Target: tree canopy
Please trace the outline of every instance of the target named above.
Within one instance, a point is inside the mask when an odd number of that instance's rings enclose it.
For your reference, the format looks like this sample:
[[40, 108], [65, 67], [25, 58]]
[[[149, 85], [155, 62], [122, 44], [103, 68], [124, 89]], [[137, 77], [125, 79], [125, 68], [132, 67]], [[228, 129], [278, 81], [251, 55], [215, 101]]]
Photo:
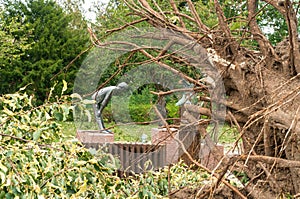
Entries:
[[5, 2], [4, 22], [5, 26], [9, 27], [9, 23], [17, 26], [19, 23], [23, 29], [10, 33], [12, 38], [20, 38], [30, 44], [27, 48], [23, 48], [18, 60], [10, 64], [6, 64], [6, 69], [13, 66], [13, 70], [6, 70], [7, 78], [1, 89], [0, 93], [6, 93], [13, 92], [22, 87], [29, 84], [28, 89], [32, 90], [41, 102], [48, 96], [51, 87], [57, 82], [61, 82], [62, 78], [72, 85], [76, 72], [80, 66], [83, 56], [78, 60], [73, 63], [71, 63], [80, 53], [88, 47], [88, 36], [86, 33], [86, 28], [85, 23], [82, 18], [74, 18], [76, 13], [69, 13], [53, 0], [29, 0], [24, 2], [18, 1], [13, 1]]
[[[18, 88], [17, 84], [22, 78], [22, 70], [16, 67], [16, 64], [21, 61], [21, 57], [25, 55], [25, 51], [29, 49], [31, 46], [29, 39], [31, 33], [28, 28], [27, 24], [23, 24], [18, 22], [17, 18], [12, 18], [8, 21], [5, 21], [4, 12], [5, 11], [1, 10], [0, 15], [0, 32], [1, 38], [0, 43], [1, 41], [0, 50], [0, 60], [1, 88], [1, 93], [8, 93], [14, 91]], [[29, 37], [24, 37], [25, 33]]]

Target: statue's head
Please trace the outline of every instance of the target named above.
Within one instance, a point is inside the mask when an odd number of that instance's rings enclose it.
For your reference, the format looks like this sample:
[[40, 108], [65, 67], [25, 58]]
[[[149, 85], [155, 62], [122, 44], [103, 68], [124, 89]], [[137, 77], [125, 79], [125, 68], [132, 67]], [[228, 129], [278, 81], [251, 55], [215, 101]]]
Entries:
[[117, 85], [118, 89], [124, 89], [128, 88], [128, 84], [124, 82], [122, 82]]

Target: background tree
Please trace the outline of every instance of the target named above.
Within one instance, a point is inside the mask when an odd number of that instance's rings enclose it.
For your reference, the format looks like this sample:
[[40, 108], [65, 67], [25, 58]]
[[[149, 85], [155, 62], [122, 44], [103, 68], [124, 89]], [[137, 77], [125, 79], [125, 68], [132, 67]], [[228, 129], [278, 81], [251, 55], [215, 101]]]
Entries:
[[[16, 67], [16, 64], [21, 61], [21, 56], [23, 56], [27, 50], [31, 47], [31, 43], [28, 41], [31, 34], [31, 30], [27, 28], [27, 24], [23, 24], [17, 21], [17, 18], [12, 18], [8, 21], [5, 20], [3, 13], [4, 11], [0, 9], [0, 39], [1, 37], [0, 44], [0, 68], [1, 80], [0, 78], [1, 84], [1, 89], [0, 93], [7, 93], [13, 90], [17, 90], [18, 86], [23, 75], [21, 70]], [[28, 35], [28, 37], [23, 37], [24, 33]]]
[[[209, 53], [222, 76], [226, 91], [227, 101], [222, 103], [227, 107], [228, 121], [239, 129], [243, 145], [243, 154], [231, 158], [227, 157], [222, 162], [221, 174], [230, 168], [246, 175], [250, 180], [242, 191], [246, 195], [253, 198], [274, 198], [282, 196], [297, 195], [300, 189], [300, 171], [299, 167], [300, 155], [299, 145], [300, 128], [298, 120], [300, 107], [299, 88], [300, 59], [298, 37], [298, 22], [297, 13], [299, 5], [299, 1], [283, 1], [282, 5], [278, 4], [277, 0], [265, 1], [252, 0], [244, 1], [193, 1], [189, 0], [181, 2], [171, 0], [152, 4], [145, 0], [131, 1], [126, 1], [119, 2], [120, 8], [131, 14], [128, 18], [121, 18], [127, 22], [117, 27], [110, 26], [111, 30], [105, 30], [107, 34], [134, 26], [142, 25], [146, 22], [148, 26], [171, 29], [180, 32], [188, 37], [192, 38], [205, 48], [209, 49]], [[211, 193], [211, 189], [202, 189], [201, 193], [189, 190], [186, 194], [200, 194], [204, 197]], [[236, 189], [232, 191], [244, 198]], [[175, 15], [177, 24], [171, 20]], [[204, 111], [200, 114], [207, 114], [208, 112]], [[233, 192], [230, 197], [236, 197]], [[203, 99], [210, 100], [209, 96]], [[184, 190], [177, 194], [183, 194]], [[114, 9], [118, 11], [118, 7]], [[220, 179], [224, 176], [220, 175]]]
[[20, 76], [16, 82], [8, 82], [16, 85], [16, 87], [4, 92], [14, 92], [16, 88], [19, 88], [25, 85], [30, 84], [29, 88], [31, 92], [38, 96], [39, 101], [43, 101], [48, 95], [51, 87], [57, 82], [63, 82], [60, 80], [64, 79], [70, 84], [69, 91], [72, 91], [72, 83], [75, 78], [76, 72], [80, 66], [82, 57], [73, 63], [70, 62], [84, 50], [87, 48], [88, 36], [86, 33], [86, 24], [76, 11], [76, 13], [68, 12], [54, 1], [50, 0], [29, 0], [25, 2], [18, 1], [6, 2], [5, 1], [6, 19], [8, 21], [12, 18], [18, 19], [18, 23], [25, 24], [32, 32], [31, 37], [27, 37], [28, 31], [19, 37], [25, 38], [24, 37], [28, 38], [28, 42], [32, 43], [31, 48], [26, 49], [19, 62], [14, 65], [15, 70], [20, 72]]

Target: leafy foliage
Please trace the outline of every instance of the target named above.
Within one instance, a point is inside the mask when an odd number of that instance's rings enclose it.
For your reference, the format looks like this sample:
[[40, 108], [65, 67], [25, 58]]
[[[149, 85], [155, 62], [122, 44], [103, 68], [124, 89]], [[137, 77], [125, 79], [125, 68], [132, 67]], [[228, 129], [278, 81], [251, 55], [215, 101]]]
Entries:
[[[87, 196], [91, 198], [102, 198], [111, 194], [110, 187], [114, 178], [113, 176], [107, 177], [114, 172], [113, 157], [99, 153], [93, 155], [78, 143], [71, 140], [65, 140], [63, 132], [61, 132], [60, 126], [56, 121], [57, 115], [61, 114], [63, 119], [67, 118], [71, 107], [66, 102], [68, 97], [65, 96], [52, 103], [47, 103], [38, 107], [32, 105], [34, 100], [33, 96], [29, 96], [24, 92], [20, 92], [13, 94], [9, 94], [1, 96], [1, 111], [0, 109], [1, 120], [0, 133], [1, 151], [0, 155], [1, 197], [14, 198], [18, 196], [21, 198], [49, 198], [46, 196], [52, 196], [55, 198], [69, 198], [73, 195], [74, 198]], [[106, 184], [106, 186], [97, 186], [100, 185]], [[95, 188], [99, 191], [94, 192]]]
[[[267, 5], [258, 16], [257, 18], [258, 22], [268, 37], [271, 43], [275, 44], [283, 40], [283, 38], [287, 37], [288, 33], [288, 28], [285, 19], [285, 17], [280, 14], [278, 10], [277, 10], [273, 7], [269, 5]], [[258, 4], [262, 7], [264, 5]]]
[[[80, 143], [73, 139], [63, 139], [66, 137], [61, 130], [61, 126], [57, 121], [57, 113], [62, 114], [63, 121], [66, 119], [72, 106], [68, 105], [69, 96], [62, 96], [55, 102], [48, 102], [38, 107], [32, 105], [35, 98], [29, 95], [23, 90], [13, 94], [1, 95], [0, 124], [0, 198], [13, 198], [17, 197], [22, 198], [125, 198], [129, 196], [136, 198], [154, 198], [168, 195], [168, 186], [172, 189], [177, 189], [185, 185], [195, 186], [203, 181], [203, 172], [193, 172], [188, 167], [181, 163], [170, 168], [170, 171], [166, 168], [159, 172], [151, 172], [138, 176], [122, 179], [116, 176], [115, 172], [118, 167], [118, 161], [113, 157], [100, 151], [88, 150], [82, 147]], [[170, 181], [168, 181], [168, 174], [170, 174]], [[62, 93], [67, 89], [65, 88], [60, 92]]]

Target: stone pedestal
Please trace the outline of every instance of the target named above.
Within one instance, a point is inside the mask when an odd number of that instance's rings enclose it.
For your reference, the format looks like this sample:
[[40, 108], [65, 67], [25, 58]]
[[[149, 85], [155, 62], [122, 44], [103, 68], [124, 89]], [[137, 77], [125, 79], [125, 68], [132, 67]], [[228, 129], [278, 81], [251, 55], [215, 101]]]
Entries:
[[[179, 158], [179, 143], [174, 139], [172, 137], [166, 128], [152, 128], [151, 137], [153, 145], [154, 144], [159, 144], [166, 145], [166, 164], [169, 165], [167, 164], [177, 163]], [[171, 128], [172, 134], [173, 136], [178, 138], [178, 130], [174, 128]]]
[[85, 144], [92, 143], [100, 143], [98, 144], [105, 143], [109, 143], [114, 142], [114, 134], [102, 133], [98, 130], [77, 130], [76, 138], [81, 142]]
[[201, 145], [200, 154], [199, 152], [200, 162], [201, 164], [211, 170], [212, 170], [218, 165], [219, 161], [216, 157], [222, 157], [224, 154], [224, 146], [222, 145], [216, 145], [216, 150], [214, 151], [218, 154], [213, 154], [207, 145], [202, 143]]

